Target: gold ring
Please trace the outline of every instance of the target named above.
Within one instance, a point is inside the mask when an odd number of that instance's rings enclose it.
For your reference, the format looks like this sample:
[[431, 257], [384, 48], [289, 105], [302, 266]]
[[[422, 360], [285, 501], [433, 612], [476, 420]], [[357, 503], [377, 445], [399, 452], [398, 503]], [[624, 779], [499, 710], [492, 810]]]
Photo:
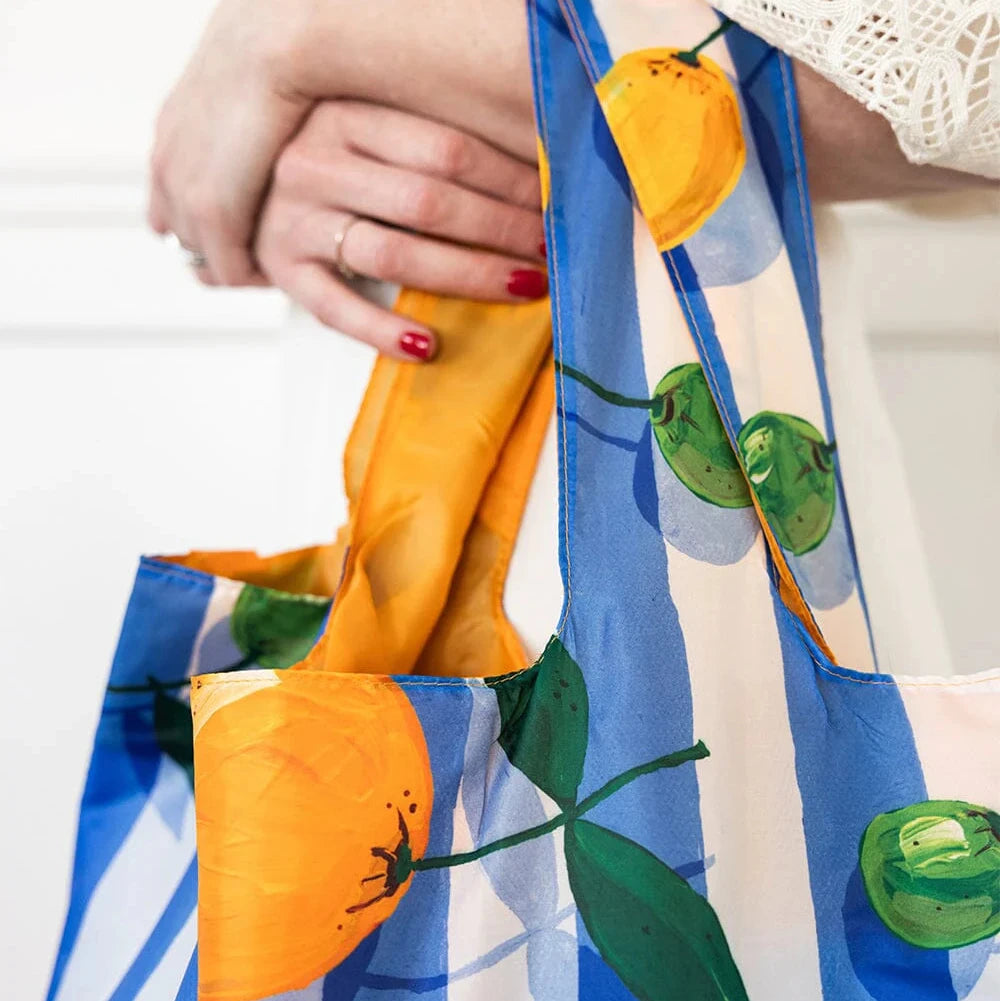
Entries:
[[351, 228], [363, 219], [361, 217], [351, 215], [340, 229], [334, 235], [335, 256], [334, 261], [335, 267], [341, 277], [348, 281], [354, 280], [358, 277], [357, 273], [350, 268], [343, 259], [343, 249], [346, 238]]

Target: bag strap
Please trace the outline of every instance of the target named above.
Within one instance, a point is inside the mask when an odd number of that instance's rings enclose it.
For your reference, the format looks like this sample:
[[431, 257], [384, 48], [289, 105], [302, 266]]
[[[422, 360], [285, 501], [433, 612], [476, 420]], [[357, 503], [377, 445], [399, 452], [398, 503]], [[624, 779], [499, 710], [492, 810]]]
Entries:
[[405, 290], [396, 309], [437, 331], [441, 345], [437, 361], [425, 366], [378, 359], [345, 453], [345, 482], [350, 510], [343, 575], [323, 636], [297, 669], [382, 674], [495, 674], [525, 667], [526, 655], [501, 606], [503, 582], [552, 405], [551, 328], [548, 300], [524, 305], [470, 303]]
[[[737, 458], [766, 541], [780, 597], [825, 656], [835, 660], [816, 618], [821, 605], [804, 594], [811, 550], [823, 543], [826, 562], [835, 546], [845, 550], [833, 556], [860, 597], [860, 584], [834, 451], [829, 404], [823, 374], [812, 234], [793, 82], [787, 58], [698, 2], [653, 5], [625, 0], [558, 0], [559, 7], [590, 79], [639, 208], [659, 251], [695, 346], [709, 390]], [[706, 223], [719, 224], [719, 245], [741, 239], [738, 230], [722, 232], [721, 216], [740, 185], [755, 185], [756, 194], [746, 200], [777, 233], [777, 255], [762, 273], [712, 280], [713, 248]], [[784, 450], [771, 467], [753, 465], [778, 439]], [[842, 531], [830, 533], [836, 501]], [[692, 26], [701, 21], [704, 37], [691, 39]], [[633, 49], [636, 39], [662, 48]], [[856, 610], [864, 616], [863, 597]]]

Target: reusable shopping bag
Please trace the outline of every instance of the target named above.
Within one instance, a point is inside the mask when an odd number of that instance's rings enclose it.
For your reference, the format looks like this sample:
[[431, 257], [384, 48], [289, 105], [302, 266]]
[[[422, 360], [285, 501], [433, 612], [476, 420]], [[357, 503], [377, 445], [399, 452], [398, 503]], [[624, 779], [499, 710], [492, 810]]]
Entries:
[[[426, 367], [378, 361], [344, 458], [350, 521], [334, 544], [275, 557], [206, 553], [142, 560], [115, 659], [84, 798], [71, 906], [49, 998], [61, 1001], [376, 1001], [744, 1001], [993, 1001], [1000, 996], [1000, 671], [943, 679], [874, 671], [824, 375], [814, 249], [792, 74], [788, 59], [695, 1], [528, 0], [552, 304], [485, 306], [405, 293], [399, 309], [441, 332], [441, 359]], [[554, 393], [561, 476], [559, 537], [565, 604], [546, 651], [531, 666], [501, 607], [505, 573]]]

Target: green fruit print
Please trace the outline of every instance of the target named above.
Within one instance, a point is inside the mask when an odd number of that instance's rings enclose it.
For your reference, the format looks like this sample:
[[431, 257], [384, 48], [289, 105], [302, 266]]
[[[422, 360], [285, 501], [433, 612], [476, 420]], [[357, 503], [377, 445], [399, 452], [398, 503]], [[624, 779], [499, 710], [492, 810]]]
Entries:
[[240, 650], [262, 668], [277, 669], [286, 668], [304, 659], [314, 644], [330, 604], [329, 599], [306, 595], [296, 595], [247, 584], [240, 593], [233, 610], [230, 622], [231, 635]]
[[836, 500], [836, 484], [832, 456], [835, 445], [826, 443], [818, 430], [811, 423], [792, 415], [763, 411], [750, 418], [739, 433], [738, 441], [749, 479], [753, 485], [761, 507], [781, 545], [797, 556], [815, 549], [825, 538], [832, 523]]
[[876, 816], [863, 835], [860, 848], [860, 866], [867, 894], [876, 913], [893, 933], [915, 946], [931, 949], [955, 949], [1000, 933], [1000, 815], [986, 808], [960, 801], [940, 800], [922, 802]]
[[729, 508], [749, 507], [751, 502], [745, 477], [720, 419], [701, 366], [695, 362], [673, 368], [658, 384], [650, 408], [650, 416], [653, 432], [663, 457], [682, 483], [699, 497], [718, 506]]
[[749, 491], [737, 457], [726, 434], [700, 364], [686, 363], [672, 369], [659, 381], [652, 399], [630, 397], [608, 390], [582, 372], [557, 361], [557, 368], [561, 373], [585, 386], [603, 400], [616, 406], [648, 410], [653, 433], [662, 455], [679, 480], [701, 499], [723, 508], [743, 508], [751, 505]]

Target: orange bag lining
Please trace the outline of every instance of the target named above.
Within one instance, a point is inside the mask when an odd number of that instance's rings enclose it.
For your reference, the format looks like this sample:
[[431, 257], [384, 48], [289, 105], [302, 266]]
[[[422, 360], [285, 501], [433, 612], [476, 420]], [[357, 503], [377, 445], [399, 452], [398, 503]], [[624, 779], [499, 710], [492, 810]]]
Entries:
[[[506, 575], [553, 404], [554, 389], [549, 302], [515, 306], [464, 303], [404, 291], [396, 309], [437, 329], [442, 343], [441, 357], [430, 367], [378, 359], [344, 452], [344, 482], [350, 517], [334, 543], [266, 557], [250, 552], [198, 552], [163, 558], [186, 567], [291, 593], [336, 596], [326, 634], [297, 669], [374, 674], [413, 673], [442, 676], [494, 676], [524, 669], [529, 659], [502, 606]], [[514, 344], [503, 358], [497, 359], [498, 338]]]

